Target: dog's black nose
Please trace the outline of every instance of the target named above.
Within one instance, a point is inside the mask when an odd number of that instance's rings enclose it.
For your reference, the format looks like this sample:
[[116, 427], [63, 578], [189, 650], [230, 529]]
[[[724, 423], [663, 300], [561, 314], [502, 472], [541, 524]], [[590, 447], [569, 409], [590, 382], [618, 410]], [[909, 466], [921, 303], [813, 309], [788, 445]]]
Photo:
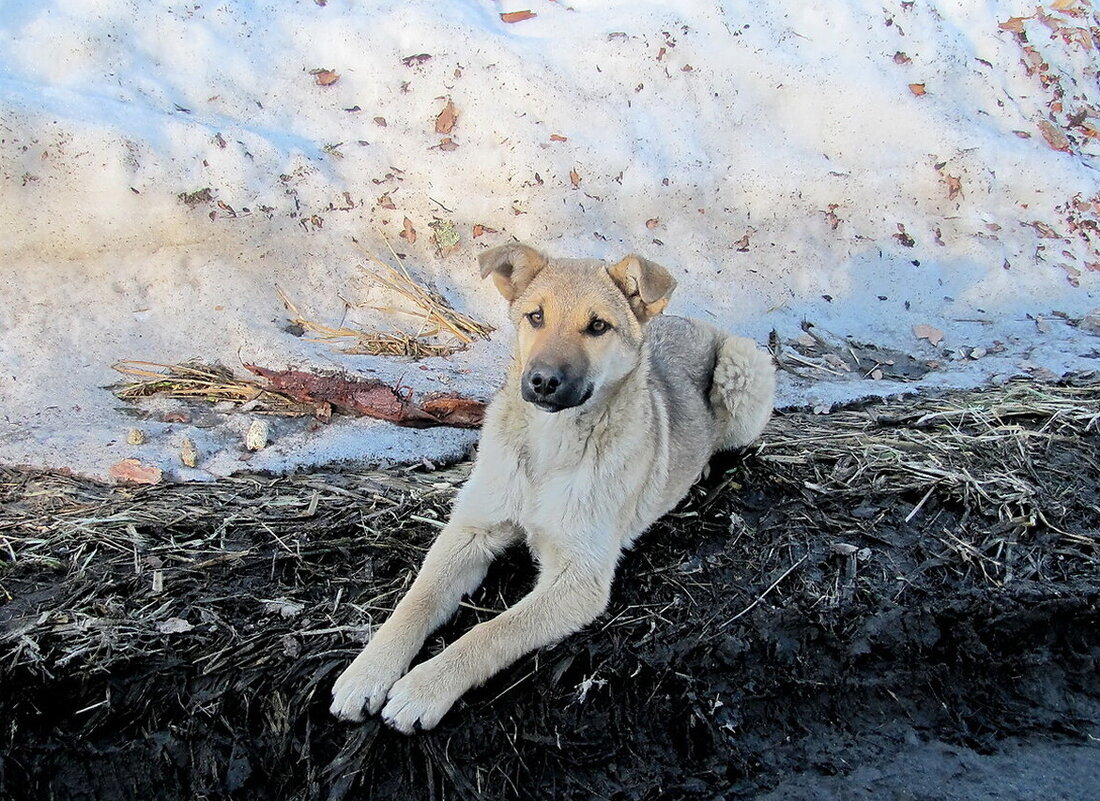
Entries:
[[543, 370], [537, 369], [530, 372], [528, 379], [531, 387], [535, 394], [541, 397], [548, 398], [552, 397], [557, 390], [562, 385], [564, 377], [561, 372], [553, 372], [549, 370]]
[[577, 406], [585, 402], [591, 394], [592, 388], [584, 379], [583, 373], [578, 374], [575, 367], [567, 364], [549, 364], [545, 362], [531, 363], [523, 374], [521, 391], [523, 399], [534, 404], [545, 411], [556, 411]]

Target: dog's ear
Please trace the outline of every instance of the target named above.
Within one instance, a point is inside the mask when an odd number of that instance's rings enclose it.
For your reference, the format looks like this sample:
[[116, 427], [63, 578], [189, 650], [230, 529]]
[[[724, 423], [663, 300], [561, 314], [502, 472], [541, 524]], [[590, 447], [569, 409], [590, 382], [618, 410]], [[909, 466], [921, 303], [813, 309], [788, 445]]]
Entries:
[[482, 279], [492, 275], [495, 285], [509, 303], [513, 302], [526, 288], [534, 278], [547, 265], [547, 259], [543, 254], [528, 245], [516, 243], [495, 247], [481, 254], [478, 259]]
[[676, 281], [662, 266], [636, 255], [631, 255], [614, 265], [607, 268], [608, 273], [626, 297], [633, 311], [640, 321], [644, 322], [662, 312], [667, 305], [670, 297], [676, 286]]

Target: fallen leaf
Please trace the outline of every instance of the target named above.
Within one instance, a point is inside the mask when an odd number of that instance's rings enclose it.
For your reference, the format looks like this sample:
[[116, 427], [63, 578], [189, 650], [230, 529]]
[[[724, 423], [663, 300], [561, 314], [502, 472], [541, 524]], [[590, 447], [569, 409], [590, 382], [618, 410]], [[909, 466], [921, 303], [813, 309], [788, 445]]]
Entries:
[[320, 86], [329, 86], [337, 82], [340, 76], [336, 71], [329, 69], [316, 69], [309, 72], [315, 77], [316, 84]]
[[376, 125], [383, 127], [387, 127], [387, 122], [384, 117], [378, 116], [373, 119]]
[[738, 252], [747, 252], [749, 249], [751, 231], [744, 233], [744, 235], [733, 244]]
[[579, 188], [581, 181], [581, 177], [575, 168], [570, 171], [569, 176], [572, 184], [574, 188]]
[[659, 224], [659, 218], [652, 218], [647, 220], [645, 224], [648, 229], [652, 230], [657, 228]]
[[411, 55], [402, 59], [401, 62], [404, 66], [409, 67], [418, 66], [431, 59], [432, 55], [425, 53], [421, 53], [419, 54]]
[[944, 339], [944, 332], [936, 328], [926, 324], [919, 324], [913, 326], [912, 330], [915, 337], [919, 339], [926, 339], [931, 345], [936, 346]]
[[127, 443], [135, 446], [144, 444], [146, 441], [146, 434], [142, 429], [136, 428], [132, 428], [128, 430]]
[[999, 29], [1008, 30], [1017, 33], [1023, 33], [1024, 29], [1024, 22], [1034, 17], [1013, 17], [998, 25]]
[[453, 141], [450, 137], [445, 137], [439, 142], [441, 143], [437, 146], [441, 151], [450, 152], [455, 150], [458, 148], [458, 144]]
[[537, 14], [529, 10], [500, 13], [501, 20], [506, 23], [516, 23], [537, 17]]
[[912, 248], [915, 244], [915, 240], [907, 233], [904, 225], [900, 223], [896, 223], [899, 233], [892, 235], [902, 246]]
[[564, 136], [555, 133], [550, 135], [550, 141], [563, 142], [568, 141], [568, 138]]
[[955, 176], [945, 173], [944, 178], [947, 184], [949, 192], [949, 200], [954, 200], [961, 192], [961, 179]]
[[1100, 272], [1100, 261], [1096, 262], [1086, 262], [1085, 266], [1088, 271], [1096, 272]]
[[443, 134], [451, 133], [457, 121], [457, 112], [452, 100], [448, 98], [447, 104], [439, 114], [435, 121], [435, 129], [436, 133]]
[[400, 232], [399, 236], [411, 244], [415, 244], [417, 235], [412, 223], [408, 217], [404, 217], [403, 226], [404, 224], [404, 230]]
[[1051, 5], [1051, 9], [1059, 11], [1069, 11], [1075, 6], [1078, 0], [1056, 0]]
[[377, 205], [382, 208], [390, 210], [395, 210], [396, 206], [387, 193], [377, 199]]
[[1043, 137], [1049, 146], [1056, 151], [1065, 152], [1070, 152], [1070, 141], [1064, 132], [1047, 120], [1041, 119], [1037, 124]]
[[160, 483], [163, 477], [161, 469], [155, 466], [142, 464], [138, 459], [125, 459], [110, 467], [108, 471], [110, 477], [119, 483], [140, 484], [155, 484]]
[[894, 54], [893, 59], [895, 63], [901, 65], [911, 63], [911, 59], [907, 55], [907, 54], [901, 51], [899, 51]]
[[921, 83], [912, 83], [908, 85], [908, 86], [913, 95], [918, 96], [922, 96], [926, 94], [925, 84]]
[[1077, 287], [1079, 286], [1079, 279], [1081, 275], [1081, 271], [1070, 265], [1061, 263], [1057, 266], [1059, 266], [1065, 271], [1068, 281], [1072, 286]]
[[496, 233], [500, 233], [496, 230], [480, 224], [475, 224], [473, 227], [473, 237], [478, 238], [487, 233], [495, 234]]

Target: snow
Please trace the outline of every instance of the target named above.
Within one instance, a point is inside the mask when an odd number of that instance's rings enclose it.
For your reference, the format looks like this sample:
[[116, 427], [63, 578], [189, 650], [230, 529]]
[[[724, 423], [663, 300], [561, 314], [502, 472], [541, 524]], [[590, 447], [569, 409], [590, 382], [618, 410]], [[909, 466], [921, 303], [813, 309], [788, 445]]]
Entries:
[[[1097, 101], [1096, 42], [1071, 32], [1100, 25], [1085, 2], [1047, 4], [1045, 20], [1030, 2], [949, 1], [706, 3], [696, 0], [528, 2], [171, 2], [167, 0], [0, 0], [0, 460], [105, 477], [109, 466], [128, 456], [161, 466], [173, 478], [200, 479], [244, 469], [282, 471], [336, 463], [359, 465], [457, 457], [477, 438], [471, 431], [405, 429], [370, 420], [275, 420], [272, 445], [248, 459], [242, 446], [248, 415], [199, 410], [190, 424], [157, 422], [167, 404], [145, 406], [144, 420], [102, 388], [118, 379], [110, 365], [121, 359], [261, 364], [364, 373], [426, 393], [443, 389], [488, 397], [503, 373], [510, 333], [501, 299], [477, 277], [476, 254], [515, 237], [559, 256], [615, 259], [635, 250], [671, 268], [681, 284], [669, 312], [697, 316], [763, 341], [773, 329], [785, 341], [799, 337], [801, 323], [940, 362], [921, 383], [782, 377], [780, 403], [819, 406], [859, 396], [943, 386], [971, 386], [1020, 374], [1096, 369], [1097, 338], [1070, 324], [1097, 306], [1100, 266], [1095, 206], [1100, 140], [1087, 134]], [[286, 332], [277, 285], [312, 319], [337, 325], [348, 313], [342, 298], [362, 300], [364, 254], [352, 240], [388, 259], [387, 243], [458, 309], [499, 327], [492, 339], [448, 359], [408, 360], [346, 355]], [[432, 220], [452, 221], [462, 240], [443, 256], [431, 242]], [[1072, 153], [1052, 150], [1037, 125], [1043, 119], [1070, 133]], [[450, 98], [459, 112], [453, 132], [437, 135], [433, 122]], [[184, 436], [200, 448], [199, 468], [182, 468], [177, 453]], [[348, 319], [384, 327], [386, 315], [356, 308]], [[912, 332], [922, 323], [945, 332], [936, 348]], [[530, 8], [538, 17], [509, 25], [498, 14]], [[206, 188], [213, 198], [189, 208], [178, 196]], [[148, 433], [146, 445], [128, 446], [125, 433], [136, 424]], [[998, 24], [1023, 16], [1027, 43]], [[311, 69], [338, 72], [333, 85], [319, 87]], [[415, 245], [398, 238], [406, 216], [418, 232]], [[1028, 45], [1047, 69], [1027, 72]], [[947, 175], [960, 179], [961, 193], [949, 199]], [[475, 224], [497, 230], [474, 239]]]

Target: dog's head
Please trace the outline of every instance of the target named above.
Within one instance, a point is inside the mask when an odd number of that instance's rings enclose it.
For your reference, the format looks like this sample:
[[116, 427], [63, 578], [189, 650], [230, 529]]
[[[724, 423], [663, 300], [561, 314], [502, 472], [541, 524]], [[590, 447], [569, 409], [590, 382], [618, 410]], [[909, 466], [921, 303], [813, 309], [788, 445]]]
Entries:
[[594, 261], [550, 259], [527, 245], [513, 244], [490, 249], [479, 257], [482, 278], [492, 276], [497, 288], [510, 304], [512, 318], [518, 333], [516, 355], [521, 373], [522, 398], [548, 413], [578, 407], [617, 384], [637, 366], [641, 356], [645, 323], [664, 310], [676, 283], [663, 267], [633, 254], [612, 265]]

